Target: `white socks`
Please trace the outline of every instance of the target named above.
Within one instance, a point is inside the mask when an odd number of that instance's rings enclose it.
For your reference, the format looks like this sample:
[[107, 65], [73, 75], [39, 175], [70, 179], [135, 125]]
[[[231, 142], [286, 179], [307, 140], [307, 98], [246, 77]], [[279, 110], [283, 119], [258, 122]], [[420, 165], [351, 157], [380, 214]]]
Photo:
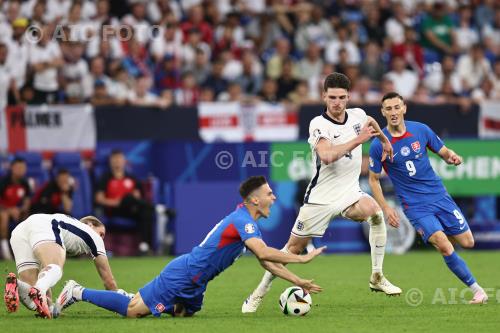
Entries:
[[50, 287], [54, 286], [61, 278], [62, 276], [62, 271], [61, 267], [55, 264], [49, 264], [39, 273], [37, 283], [36, 281], [35, 287], [39, 289], [44, 295]]
[[25, 282], [18, 279], [17, 278], [17, 283], [19, 295], [20, 300], [24, 306], [33, 311], [37, 310], [36, 309], [36, 305], [35, 304], [29, 296], [28, 294], [32, 286]]
[[382, 273], [383, 262], [385, 253], [385, 249], [387, 238], [385, 221], [384, 220], [383, 212], [380, 211], [366, 219], [370, 226], [369, 241], [371, 249], [372, 269], [372, 273]]
[[3, 260], [12, 260], [12, 256], [10, 252], [9, 241], [6, 239], [1, 239], [0, 244], [0, 248]]
[[[272, 282], [276, 277], [268, 271], [266, 270], [262, 279], [258, 286], [254, 292], [256, 295], [261, 297], [265, 296], [270, 289], [272, 284]], [[281, 251], [287, 253], [288, 253], [288, 250], [285, 244], [285, 247], [280, 250]]]
[[484, 292], [483, 288], [476, 282], [471, 285], [468, 287], [472, 290], [473, 294], [478, 293], [476, 292], [482, 291]]

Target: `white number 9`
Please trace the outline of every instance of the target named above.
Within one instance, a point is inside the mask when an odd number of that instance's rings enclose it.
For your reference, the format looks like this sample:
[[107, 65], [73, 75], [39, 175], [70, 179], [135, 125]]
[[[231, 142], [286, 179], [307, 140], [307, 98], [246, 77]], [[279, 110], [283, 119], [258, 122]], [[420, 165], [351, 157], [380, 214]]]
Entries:
[[414, 176], [416, 173], [417, 172], [414, 164], [413, 161], [409, 160], [407, 162], [406, 160], [406, 165], [407, 169], [409, 172], [409, 176]]

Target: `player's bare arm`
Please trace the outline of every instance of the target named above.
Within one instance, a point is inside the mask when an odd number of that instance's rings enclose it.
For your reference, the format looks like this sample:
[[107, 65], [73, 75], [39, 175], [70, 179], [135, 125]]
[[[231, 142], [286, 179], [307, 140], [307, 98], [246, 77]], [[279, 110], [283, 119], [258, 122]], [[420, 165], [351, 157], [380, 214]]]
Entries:
[[263, 260], [268, 261], [285, 264], [290, 263], [307, 263], [323, 252], [326, 247], [323, 247], [316, 249], [305, 255], [299, 255], [288, 253], [283, 252], [271, 247], [268, 247], [262, 239], [257, 238], [253, 237], [245, 241], [245, 246], [249, 249], [256, 255], [259, 260]]
[[367, 117], [367, 122], [366, 124], [372, 127], [377, 131], [379, 140], [381, 141], [383, 151], [382, 152], [382, 156], [381, 161], [385, 161], [388, 156], [392, 163], [393, 159], [393, 149], [392, 145], [387, 137], [386, 137], [381, 128], [375, 119], [370, 116]]
[[95, 259], [94, 263], [104, 285], [107, 290], [117, 290], [117, 284], [113, 276], [107, 257], [103, 255], [98, 255]]
[[299, 286], [311, 293], [317, 293], [322, 292], [323, 288], [313, 283], [313, 280], [302, 279], [289, 270], [281, 264], [275, 263], [269, 261], [259, 260], [262, 267], [272, 273], [272, 274], [290, 282], [295, 285]]
[[461, 164], [463, 161], [462, 157], [454, 152], [454, 151], [450, 149], [445, 146], [444, 146], [439, 150], [438, 155], [448, 164], [457, 166]]
[[360, 133], [357, 137], [351, 140], [344, 144], [333, 145], [330, 140], [323, 138], [320, 139], [315, 148], [320, 158], [323, 163], [328, 164], [332, 163], [340, 159], [347, 153], [351, 151], [358, 146], [363, 143], [367, 141], [374, 136], [379, 135], [376, 131], [371, 125], [365, 124]]
[[382, 209], [385, 216], [387, 220], [392, 227], [399, 228], [399, 216], [395, 209], [389, 206], [384, 196], [380, 183], [380, 173], [376, 173], [370, 170], [369, 175], [369, 184], [372, 191], [372, 195]]

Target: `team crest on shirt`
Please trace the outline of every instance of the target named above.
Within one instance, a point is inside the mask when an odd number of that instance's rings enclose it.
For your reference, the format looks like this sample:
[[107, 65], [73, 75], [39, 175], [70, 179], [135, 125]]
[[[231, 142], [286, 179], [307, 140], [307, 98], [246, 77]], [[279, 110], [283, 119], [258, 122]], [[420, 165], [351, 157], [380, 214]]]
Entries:
[[251, 234], [255, 232], [255, 228], [253, 224], [249, 223], [245, 225], [245, 232], [249, 234]]
[[416, 141], [412, 143], [411, 146], [413, 150], [415, 153], [419, 153], [420, 151], [420, 145], [419, 141]]
[[161, 303], [158, 303], [155, 307], [156, 311], [160, 313], [161, 313], [165, 310], [165, 306]]
[[315, 137], [319, 137], [321, 134], [321, 133], [320, 129], [315, 129], [313, 132], [313, 136]]
[[361, 131], [361, 125], [362, 124], [358, 123], [354, 125], [353, 124], [353, 128], [356, 134], [359, 135]]
[[401, 155], [406, 157], [407, 156], [410, 154], [410, 148], [407, 146], [403, 146], [400, 151]]

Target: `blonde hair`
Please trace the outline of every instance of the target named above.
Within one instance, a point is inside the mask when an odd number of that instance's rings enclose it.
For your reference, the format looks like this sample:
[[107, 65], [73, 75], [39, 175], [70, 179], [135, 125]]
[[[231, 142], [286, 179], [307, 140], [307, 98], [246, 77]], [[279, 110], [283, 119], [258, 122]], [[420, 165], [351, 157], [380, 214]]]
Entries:
[[104, 225], [97, 217], [89, 215], [90, 216], [86, 216], [80, 219], [80, 222], [87, 224], [89, 224], [95, 227], [105, 227]]

